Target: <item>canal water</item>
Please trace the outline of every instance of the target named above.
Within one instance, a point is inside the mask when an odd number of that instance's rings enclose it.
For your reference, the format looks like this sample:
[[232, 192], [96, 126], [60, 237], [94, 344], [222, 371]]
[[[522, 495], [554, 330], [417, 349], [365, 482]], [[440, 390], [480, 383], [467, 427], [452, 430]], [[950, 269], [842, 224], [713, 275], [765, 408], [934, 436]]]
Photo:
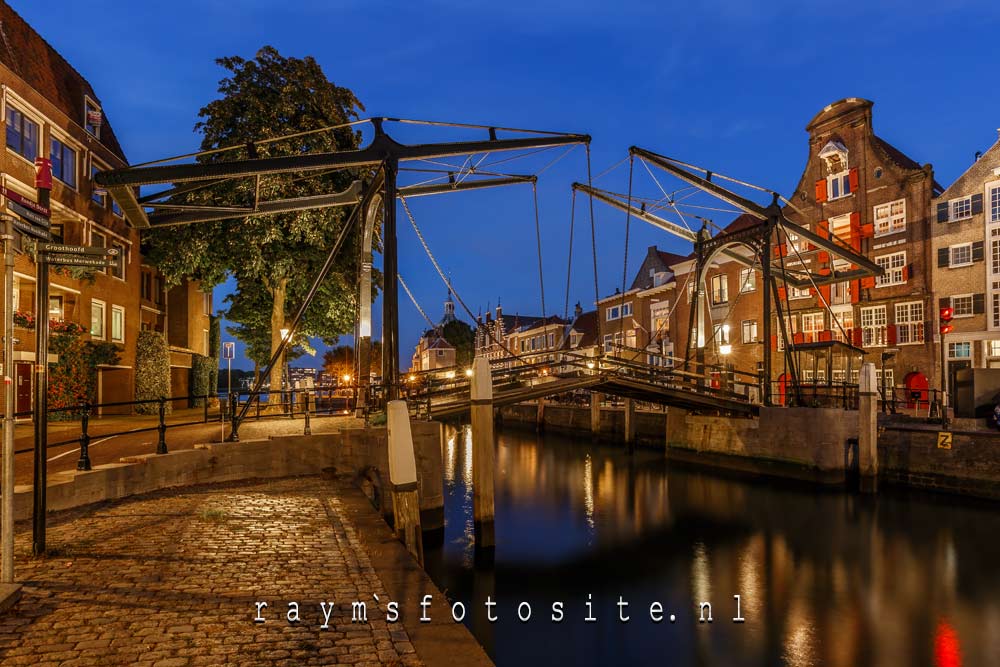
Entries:
[[[619, 447], [592, 445], [588, 440], [507, 430], [498, 433], [496, 489], [496, 548], [492, 562], [476, 555], [473, 539], [470, 430], [449, 430], [444, 453], [446, 522], [444, 544], [426, 553], [427, 572], [450, 600], [465, 605], [465, 623], [498, 665], [610, 665], [627, 664], [721, 666], [956, 666], [1000, 665], [1000, 510], [996, 505], [978, 504], [946, 496], [890, 491], [871, 497], [788, 484], [733, 478], [669, 466], [658, 452], [641, 450], [630, 458]], [[553, 604], [562, 602], [562, 622], [553, 622]]]

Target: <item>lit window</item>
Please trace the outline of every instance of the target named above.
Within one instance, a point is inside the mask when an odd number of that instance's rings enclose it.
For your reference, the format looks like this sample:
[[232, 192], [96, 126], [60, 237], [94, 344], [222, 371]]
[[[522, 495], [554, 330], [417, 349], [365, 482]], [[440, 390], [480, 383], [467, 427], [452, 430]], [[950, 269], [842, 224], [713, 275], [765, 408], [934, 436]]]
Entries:
[[949, 221], [956, 221], [970, 218], [972, 214], [972, 204], [970, 196], [949, 201]]
[[854, 327], [854, 313], [852, 308], [831, 311], [833, 322], [832, 327], [834, 338], [842, 342], [853, 343], [849, 338], [850, 332]]
[[965, 342], [953, 342], [948, 344], [948, 357], [954, 359], [964, 359], [971, 358], [971, 343], [967, 341]]
[[76, 188], [77, 184], [76, 165], [76, 152], [71, 148], [54, 137], [51, 141], [50, 157], [52, 165], [52, 176], [64, 183], [71, 188]]
[[63, 296], [59, 295], [54, 295], [49, 297], [49, 320], [62, 320], [64, 316]]
[[6, 145], [20, 155], [33, 162], [38, 155], [39, 125], [8, 103], [6, 113]]
[[[797, 326], [798, 318], [796, 315], [783, 316], [785, 329], [788, 331], [790, 337], [799, 331]], [[777, 340], [777, 350], [784, 350], [784, 338], [780, 324], [776, 322]]]
[[862, 343], [864, 347], [883, 347], [886, 343], [886, 306], [875, 306], [877, 307], [861, 308]]
[[816, 312], [814, 313], [806, 313], [802, 314], [802, 332], [805, 334], [809, 334], [814, 335], [824, 330], [824, 312]]
[[989, 216], [989, 221], [992, 223], [1000, 222], [1000, 183], [987, 185], [988, 192]]
[[989, 340], [985, 341], [986, 351], [987, 356], [992, 357], [1000, 357], [1000, 340]]
[[96, 165], [92, 163], [91, 170], [92, 201], [103, 208], [106, 204], [105, 199], [106, 195], [106, 191], [98, 185], [94, 179], [95, 175], [102, 170]]
[[726, 275], [722, 274], [717, 274], [711, 278], [712, 292], [712, 303], [715, 305], [723, 304], [728, 302], [728, 280]]
[[951, 296], [951, 304], [954, 312], [953, 317], [963, 317], [972, 316], [974, 313], [974, 301], [972, 294], [967, 295]]
[[949, 267], [958, 267], [972, 264], [972, 243], [950, 246], [950, 256]]
[[111, 340], [115, 342], [124, 342], [125, 332], [125, 309], [121, 306], [112, 306], [111, 317]]
[[875, 229], [875, 235], [878, 236], [904, 231], [906, 226], [905, 213], [905, 200], [900, 199], [896, 201], [891, 202], [874, 207]]
[[740, 272], [740, 293], [746, 293], [756, 291], [756, 272], [751, 268], [743, 268]]
[[850, 214], [847, 214], [839, 216], [831, 217], [828, 222], [829, 231], [835, 236], [846, 243], [850, 243]]
[[795, 299], [808, 298], [810, 295], [808, 288], [800, 288], [792, 286], [789, 286], [788, 291], [788, 299]]
[[716, 324], [714, 327], [714, 340], [719, 345], [730, 345], [730, 335], [729, 337], [730, 330], [727, 324]]
[[876, 277], [876, 287], [882, 287], [902, 284], [905, 282], [904, 275], [904, 269], [906, 261], [906, 253], [904, 251], [874, 258], [877, 264], [884, 269], [883, 275]]
[[897, 344], [909, 344], [922, 343], [924, 339], [924, 308], [922, 302], [914, 302], [895, 304], [895, 316]]
[[744, 344], [757, 342], [758, 338], [757, 325], [757, 320], [744, 320], [742, 323], [742, 341]]
[[91, 322], [90, 333], [93, 338], [103, 340], [105, 337], [105, 309], [106, 305], [103, 301], [92, 300], [91, 305]]

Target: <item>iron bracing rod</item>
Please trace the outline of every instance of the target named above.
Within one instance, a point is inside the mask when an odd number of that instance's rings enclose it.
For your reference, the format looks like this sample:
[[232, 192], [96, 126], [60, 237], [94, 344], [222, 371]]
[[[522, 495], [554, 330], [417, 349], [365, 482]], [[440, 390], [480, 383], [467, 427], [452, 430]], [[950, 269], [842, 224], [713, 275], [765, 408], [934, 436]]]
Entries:
[[[636, 156], [686, 182], [764, 221], [775, 215], [779, 224], [795, 234], [802, 237], [811, 243], [836, 255], [840, 258], [862, 268], [835, 276], [820, 277], [811, 281], [818, 285], [861, 277], [884, 274], [883, 268], [854, 250], [819, 235], [805, 227], [788, 221], [776, 203], [778, 195], [774, 192], [775, 202], [768, 207], [764, 207], [709, 180], [693, 174], [669, 158], [632, 145], [629, 150], [630, 155]], [[795, 285], [795, 281], [789, 280], [791, 284]]]
[[[369, 186], [347, 219], [327, 257], [324, 264], [316, 276], [303, 301], [290, 324], [287, 336], [282, 337], [278, 347], [273, 353], [263, 371], [259, 376], [246, 402], [238, 415], [234, 416], [229, 441], [239, 441], [238, 430], [249, 409], [254, 396], [259, 396], [264, 379], [270, 375], [271, 368], [278, 362], [289, 342], [294, 336], [307, 309], [320, 286], [331, 270], [342, 246], [360, 216], [360, 212], [367, 206], [373, 195], [382, 188], [382, 178], [376, 178]], [[269, 387], [269, 393], [273, 394], [275, 387]]]
[[602, 190], [580, 183], [573, 183], [572, 188], [589, 195], [596, 199], [646, 222], [690, 242], [694, 242], [698, 234], [684, 227], [622, 201], [610, 196]]
[[[190, 224], [200, 222], [216, 221], [322, 208], [356, 205], [361, 199], [361, 181], [354, 181], [350, 187], [341, 193], [318, 195], [260, 203], [256, 208], [178, 206], [184, 211], [166, 211], [153, 213], [148, 216], [150, 226], [155, 228]], [[523, 183], [532, 183], [537, 180], [535, 176], [512, 175], [501, 178], [480, 179], [458, 183], [446, 183], [403, 187], [399, 189], [399, 197], [418, 197], [460, 191], [483, 189]], [[145, 205], [168, 208], [173, 206], [167, 203]]]

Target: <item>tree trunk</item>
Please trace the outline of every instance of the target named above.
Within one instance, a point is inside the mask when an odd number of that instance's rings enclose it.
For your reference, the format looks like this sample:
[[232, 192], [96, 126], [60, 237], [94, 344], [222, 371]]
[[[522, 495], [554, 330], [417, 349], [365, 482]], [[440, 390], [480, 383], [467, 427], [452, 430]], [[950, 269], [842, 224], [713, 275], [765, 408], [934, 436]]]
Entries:
[[[272, 358], [281, 344], [281, 330], [285, 325], [285, 305], [287, 286], [287, 279], [281, 278], [273, 282], [270, 290], [273, 297], [273, 301], [270, 326], [271, 330], [271, 352]], [[284, 365], [284, 356], [278, 358], [275, 364], [271, 368], [269, 377], [270, 387], [268, 403], [276, 406], [281, 400], [282, 380]]]

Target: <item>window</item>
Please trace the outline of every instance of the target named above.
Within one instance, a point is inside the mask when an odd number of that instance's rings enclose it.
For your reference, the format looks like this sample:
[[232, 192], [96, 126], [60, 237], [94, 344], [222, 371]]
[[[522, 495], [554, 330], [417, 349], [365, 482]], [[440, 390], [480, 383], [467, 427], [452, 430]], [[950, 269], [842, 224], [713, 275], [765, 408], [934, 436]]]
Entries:
[[105, 312], [106, 304], [102, 301], [96, 300], [92, 300], [91, 305], [91, 324], [90, 333], [93, 338], [103, 340], [105, 337]]
[[991, 273], [994, 275], [1000, 275], [1000, 239], [995, 238], [991, 240]]
[[991, 357], [1000, 357], [1000, 340], [988, 340], [984, 342], [986, 356]]
[[807, 245], [801, 241], [799, 236], [791, 233], [787, 233], [786, 238], [786, 252], [789, 257], [794, 256], [798, 253], [804, 251]]
[[974, 311], [973, 297], [972, 293], [967, 295], [957, 295], [951, 297], [951, 304], [954, 311], [954, 317], [967, 317], [972, 316]]
[[606, 312], [606, 320], [610, 321], [619, 319], [622, 317], [630, 316], [632, 313], [632, 303], [630, 302], [622, 305], [609, 307]]
[[808, 288], [800, 288], [792, 286], [789, 286], [788, 291], [788, 299], [795, 299], [808, 298], [810, 295]]
[[875, 235], [878, 236], [904, 231], [906, 226], [905, 213], [905, 200], [901, 199], [896, 201], [891, 202], [874, 207]]
[[862, 343], [863, 347], [883, 347], [886, 343], [886, 306], [875, 306], [877, 307], [861, 308]]
[[97, 165], [92, 163], [91, 168], [92, 200], [95, 203], [104, 208], [106, 204], [105, 203], [106, 191], [98, 185], [94, 179], [95, 175], [102, 170]]
[[39, 125], [8, 103], [6, 114], [6, 138], [7, 146], [23, 157], [34, 163], [35, 159], [38, 155]]
[[725, 324], [714, 324], [714, 339], [717, 345], [730, 345], [730, 327]]
[[711, 278], [712, 292], [712, 301], [713, 305], [723, 304], [728, 302], [728, 277], [724, 274], [717, 274]]
[[655, 338], [669, 332], [669, 316], [670, 312], [669, 301], [663, 301], [652, 304], [651, 309], [651, 316], [652, 328], [651, 337]]
[[754, 343], [758, 341], [757, 320], [744, 320], [741, 327], [742, 331], [742, 343], [746, 344], [750, 343]]
[[119, 217], [123, 217], [123, 213], [122, 210], [116, 201], [113, 198], [111, 201], [111, 209], [114, 214]]
[[[784, 324], [785, 328], [788, 332], [790, 337], [794, 336], [798, 331], [797, 323], [799, 318], [795, 315], [790, 315], [788, 316], [784, 316]], [[784, 350], [784, 337], [782, 333], [781, 324], [776, 322], [775, 330], [777, 333], [777, 350]]]
[[807, 342], [815, 342], [816, 338], [816, 334], [824, 330], [824, 312], [816, 312], [812, 313], [802, 313], [802, 332], [812, 336], [812, 340], [807, 339]]
[[690, 274], [687, 281], [687, 300], [690, 304], [694, 295], [695, 287], [694, 280], [692, 280]]
[[[887, 391], [894, 386], [894, 369], [890, 368], [884, 368], [884, 385]], [[876, 383], [880, 394], [883, 386], [883, 369], [879, 367], [876, 367]]]
[[854, 328], [854, 316], [853, 308], [837, 310], [831, 311], [832, 318], [831, 327], [835, 339], [844, 342], [850, 343], [852, 342], [849, 338], [851, 330]]
[[632, 315], [632, 306], [631, 302], [622, 305], [622, 316], [624, 317]]
[[141, 298], [147, 300], [152, 300], [152, 275], [144, 270], [141, 274]]
[[611, 353], [613, 350], [613, 336], [610, 334], [604, 334], [604, 349], [605, 353]]
[[906, 261], [906, 253], [905, 251], [874, 258], [876, 263], [885, 270], [884, 274], [876, 277], [876, 287], [883, 287], [902, 284], [905, 282], [904, 270]]
[[967, 341], [965, 342], [953, 342], [948, 344], [948, 356], [952, 359], [966, 359], [971, 358], [971, 343]]
[[75, 189], [77, 185], [76, 158], [76, 152], [71, 148], [54, 137], [51, 141], [50, 157], [52, 165], [52, 173], [54, 177], [64, 183], [68, 186]]
[[835, 236], [846, 243], [850, 243], [850, 214], [847, 214], [839, 216], [831, 217], [828, 222], [829, 231]]
[[203, 313], [206, 315], [212, 315], [212, 294], [206, 291], [203, 295]]
[[118, 250], [118, 254], [114, 256], [115, 265], [111, 267], [111, 274], [115, 277], [125, 281], [125, 269], [127, 258], [127, 250], [124, 244], [117, 242], [113, 242], [112, 246]]
[[113, 305], [111, 312], [111, 340], [115, 342], [124, 342], [125, 332], [124, 324], [125, 320], [125, 309], [121, 306]]
[[959, 245], [950, 246], [949, 251], [950, 256], [949, 261], [949, 268], [972, 265], [972, 243], [967, 243]]
[[164, 303], [164, 282], [162, 276], [156, 276], [155, 281], [155, 286], [154, 303], [161, 305]]
[[49, 296], [49, 311], [48, 315], [50, 320], [60, 320], [64, 319], [64, 312], [63, 297], [60, 295]]
[[1000, 222], [1000, 182], [987, 184], [987, 198], [989, 209], [989, 222], [994, 223]]
[[970, 218], [972, 214], [972, 205], [971, 196], [949, 201], [949, 221], [956, 221]]
[[1000, 328], [1000, 293], [994, 292], [992, 295], [992, 318], [993, 328], [996, 329]]
[[895, 318], [897, 343], [901, 345], [921, 343], [924, 341], [924, 310], [922, 301], [895, 304]]
[[846, 170], [827, 177], [828, 199], [832, 200], [848, 196], [851, 192], [850, 181], [850, 172]]
[[85, 98], [85, 113], [84, 126], [87, 132], [98, 138], [100, 137], [100, 131], [103, 119], [101, 109], [98, 105], [88, 98]]
[[740, 293], [746, 293], [756, 291], [756, 272], [751, 268], [743, 268], [740, 272]]

